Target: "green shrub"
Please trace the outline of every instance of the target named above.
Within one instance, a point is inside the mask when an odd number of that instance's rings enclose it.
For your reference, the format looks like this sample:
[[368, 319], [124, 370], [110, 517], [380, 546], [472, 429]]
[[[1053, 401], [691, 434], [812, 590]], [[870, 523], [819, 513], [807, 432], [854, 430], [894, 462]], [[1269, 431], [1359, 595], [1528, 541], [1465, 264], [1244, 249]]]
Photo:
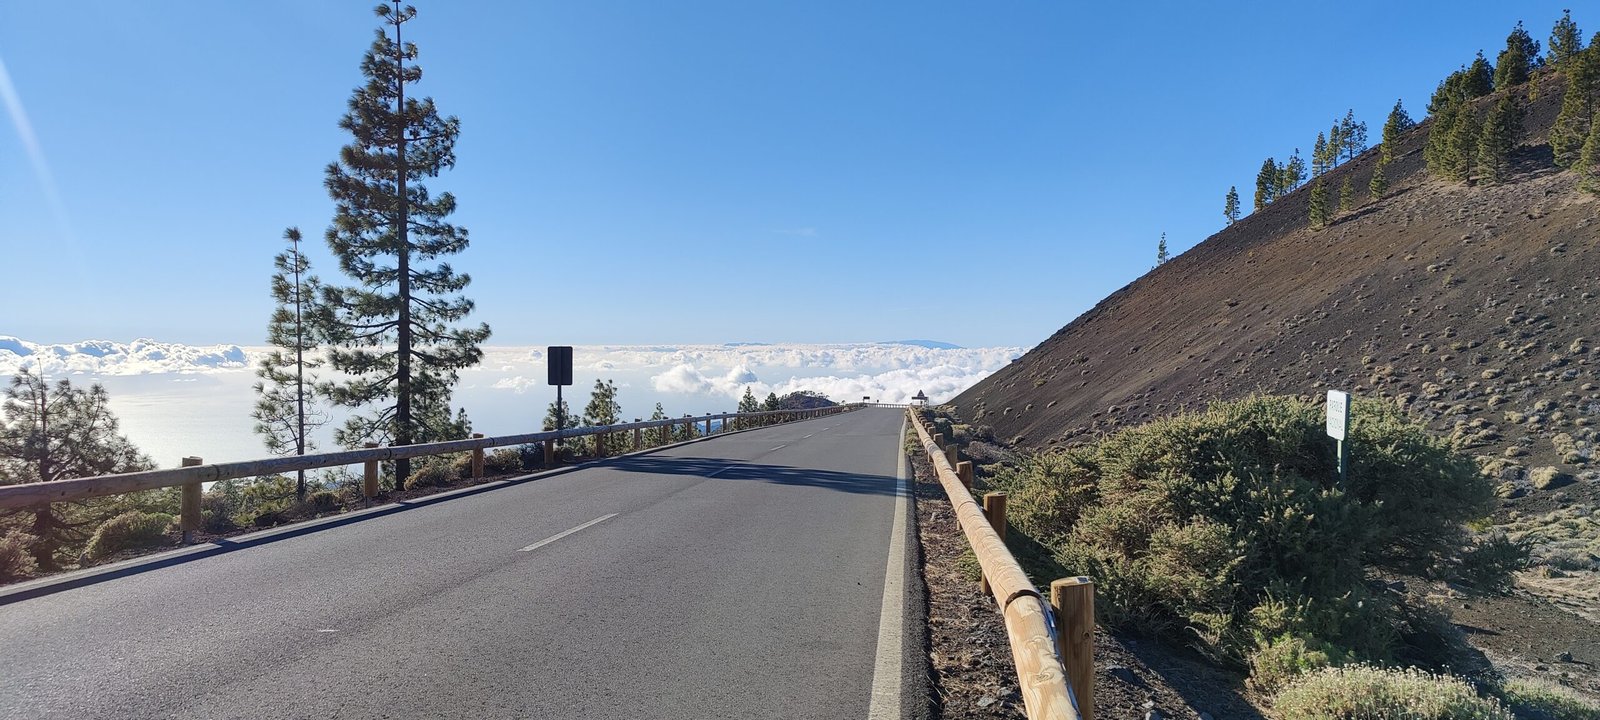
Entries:
[[1451, 576], [1472, 544], [1463, 523], [1486, 514], [1492, 495], [1473, 462], [1402, 415], [1393, 405], [1373, 400], [1356, 400], [1348, 440], [1352, 449], [1348, 485], [1339, 485], [1333, 442], [1325, 436], [1322, 405], [1290, 397], [1258, 396], [1124, 430], [1091, 445], [1023, 460], [1014, 468], [997, 470], [992, 483], [1009, 493], [1010, 519], [1028, 535], [1055, 548], [1056, 558], [1068, 572], [1095, 577], [1105, 622], [1148, 632], [1193, 635], [1201, 651], [1240, 665], [1263, 641], [1284, 635], [1341, 646], [1366, 659], [1386, 660], [1395, 642], [1397, 618], [1387, 593], [1373, 594], [1364, 582], [1371, 569], [1436, 578]]
[[491, 475], [512, 474], [521, 472], [524, 468], [523, 453], [517, 448], [500, 448], [486, 454], [485, 459], [485, 473]]
[[1460, 562], [1455, 574], [1457, 580], [1463, 584], [1486, 592], [1501, 593], [1509, 592], [1515, 584], [1511, 573], [1529, 567], [1531, 547], [1527, 541], [1513, 541], [1503, 532], [1491, 532], [1463, 551], [1460, 556]]
[[173, 516], [160, 513], [147, 513], [139, 511], [129, 511], [118, 515], [106, 521], [97, 528], [88, 543], [86, 553], [90, 559], [99, 560], [124, 550], [155, 547], [166, 541], [167, 534], [173, 523]]
[[1411, 720], [1514, 720], [1514, 716], [1495, 699], [1479, 697], [1465, 681], [1415, 670], [1390, 670], [1367, 666], [1349, 666], [1340, 668], [1328, 668], [1306, 675], [1279, 692], [1273, 703], [1277, 716], [1285, 720], [1388, 720], [1396, 717]]
[[452, 477], [452, 461], [447, 458], [427, 458], [411, 473], [404, 485], [405, 489], [409, 490], [421, 487], [434, 487], [448, 484]]
[[1515, 680], [1505, 684], [1503, 689], [1506, 701], [1519, 715], [1548, 718], [1552, 720], [1600, 720], [1600, 706], [1580, 696], [1574, 691], [1562, 686], [1543, 681], [1529, 680]]
[[8, 582], [26, 577], [36, 569], [36, 562], [31, 553], [31, 548], [38, 538], [18, 530], [12, 530], [0, 537], [0, 582]]
[[1301, 675], [1329, 667], [1343, 665], [1348, 658], [1345, 650], [1313, 640], [1308, 642], [1305, 638], [1282, 635], [1272, 640], [1262, 643], [1250, 658], [1250, 682], [1257, 689], [1268, 692], [1276, 691]]

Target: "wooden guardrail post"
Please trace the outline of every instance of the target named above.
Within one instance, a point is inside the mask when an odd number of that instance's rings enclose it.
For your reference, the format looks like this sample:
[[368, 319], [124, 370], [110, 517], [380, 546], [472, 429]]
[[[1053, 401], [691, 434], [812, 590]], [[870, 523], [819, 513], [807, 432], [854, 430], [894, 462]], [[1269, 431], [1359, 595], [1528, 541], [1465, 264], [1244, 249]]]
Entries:
[[[995, 492], [984, 495], [982, 499], [983, 513], [1003, 543], [1005, 539], [1007, 526], [1006, 511], [1007, 494], [1003, 492]], [[987, 576], [982, 576], [980, 582], [980, 592], [986, 596], [992, 592]]]
[[1050, 600], [1058, 625], [1058, 647], [1081, 717], [1085, 720], [1091, 720], [1095, 717], [1094, 690], [1093, 640], [1095, 627], [1093, 582], [1087, 576], [1053, 580], [1050, 589]]
[[[377, 460], [369, 460], [364, 462], [363, 496], [370, 499], [376, 497], [379, 493], [379, 468]], [[368, 449], [377, 448], [379, 443], [367, 442], [362, 446]]]
[[598, 433], [593, 436], [595, 444], [595, 457], [598, 458], [604, 457], [606, 453], [605, 441], [606, 435], [605, 433]]
[[956, 472], [963, 486], [970, 492], [973, 487], [974, 472], [972, 461], [961, 461], [955, 465]]
[[[202, 521], [201, 502], [202, 498], [202, 485], [199, 481], [185, 484], [181, 486], [181, 499], [180, 526], [182, 533], [182, 543], [187, 544], [194, 542], [194, 533], [202, 527]], [[181, 465], [184, 467], [191, 467], [203, 464], [202, 458], [191, 456], [182, 458]]]
[[[482, 448], [474, 448], [471, 453], [470, 468], [471, 478], [476, 479], [481, 478], [484, 473], [484, 452]], [[480, 439], [485, 436], [481, 433], [472, 433], [473, 439]]]
[[959, 449], [957, 443], [951, 442], [945, 449], [946, 458], [952, 468], [956, 468], [960, 461], [959, 456]]
[[935, 446], [942, 450], [945, 446], [945, 441], [942, 433], [935, 433], [932, 437]]
[[[633, 432], [633, 451], [640, 451], [643, 447], [643, 439], [642, 441], [643, 431], [641, 428], [635, 428]], [[633, 420], [635, 424], [642, 422], [638, 417]]]
[[711, 413], [708, 412], [705, 421], [705, 435], [709, 437], [712, 433], [712, 424]]

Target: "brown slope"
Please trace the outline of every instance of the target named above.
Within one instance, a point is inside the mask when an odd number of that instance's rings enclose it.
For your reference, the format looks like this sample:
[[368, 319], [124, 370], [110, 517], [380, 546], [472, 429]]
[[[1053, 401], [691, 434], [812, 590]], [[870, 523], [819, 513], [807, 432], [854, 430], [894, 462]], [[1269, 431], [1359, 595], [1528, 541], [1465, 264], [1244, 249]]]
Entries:
[[1579, 455], [1593, 445], [1600, 414], [1595, 293], [1600, 275], [1600, 202], [1577, 190], [1575, 175], [1555, 169], [1545, 137], [1559, 107], [1563, 80], [1556, 74], [1540, 78], [1517, 155], [1517, 177], [1506, 185], [1470, 187], [1427, 178], [1421, 157], [1429, 122], [1402, 138], [1390, 169], [1391, 195], [1372, 203], [1365, 192], [1378, 152], [1370, 151], [1325, 175], [1333, 199], [1346, 175], [1354, 180], [1358, 207], [1323, 231], [1306, 227], [1309, 185], [1257, 212], [1114, 293], [1018, 360], [953, 400], [961, 416], [1018, 445], [1039, 448], [1085, 439], [1127, 424], [1259, 391], [1319, 395], [1327, 388], [1399, 398], [1437, 430], [1466, 437], [1472, 452], [1487, 456], [1520, 455], [1504, 478], [1526, 484], [1525, 468], [1551, 464], [1582, 475], [1588, 466]]

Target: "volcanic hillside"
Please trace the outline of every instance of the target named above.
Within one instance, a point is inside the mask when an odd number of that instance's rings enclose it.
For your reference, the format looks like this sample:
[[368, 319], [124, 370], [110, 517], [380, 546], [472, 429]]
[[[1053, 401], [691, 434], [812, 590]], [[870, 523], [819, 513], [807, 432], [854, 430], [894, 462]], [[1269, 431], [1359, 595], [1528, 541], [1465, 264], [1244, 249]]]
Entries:
[[[1243, 219], [1116, 292], [1019, 359], [952, 401], [967, 422], [991, 426], [997, 439], [1036, 449], [1082, 441], [1125, 425], [1257, 392], [1319, 396], [1332, 387], [1359, 395], [1391, 397], [1442, 434], [1456, 436], [1502, 484], [1502, 497], [1583, 481], [1569, 490], [1587, 495], [1597, 489], [1590, 459], [1600, 415], [1600, 327], [1596, 326], [1600, 272], [1600, 201], [1578, 189], [1576, 173], [1556, 168], [1546, 137], [1560, 107], [1564, 78], [1552, 72], [1515, 89], [1531, 96], [1510, 183], [1472, 186], [1433, 179], [1425, 171], [1422, 152], [1432, 121], [1425, 121], [1397, 142], [1389, 195], [1373, 202], [1365, 190], [1379, 154], [1376, 147], [1324, 175], [1332, 197], [1347, 175], [1357, 189], [1355, 208], [1319, 231], [1308, 227], [1309, 184]], [[1478, 100], [1480, 114], [1493, 98]]]

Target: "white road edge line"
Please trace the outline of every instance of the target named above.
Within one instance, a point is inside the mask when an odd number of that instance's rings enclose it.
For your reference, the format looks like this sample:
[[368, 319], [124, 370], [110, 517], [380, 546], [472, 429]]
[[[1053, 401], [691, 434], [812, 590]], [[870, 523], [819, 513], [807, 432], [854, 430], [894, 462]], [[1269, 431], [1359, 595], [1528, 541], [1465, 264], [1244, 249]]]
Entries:
[[776, 447], [769, 450], [768, 452], [771, 452], [779, 450], [784, 448], [787, 447], [787, 444], [783, 445], [780, 445]]
[[582, 530], [617, 516], [617, 513], [613, 513], [592, 520], [557, 534], [544, 539], [520, 549], [519, 552], [528, 552], [557, 541]]
[[894, 512], [881, 609], [868, 720], [899, 720], [902, 716], [902, 668], [904, 649], [904, 578], [906, 559], [906, 542], [907, 468], [904, 444], [907, 422], [903, 421], [897, 452], [899, 458], [898, 463]]
[[801, 439], [808, 439], [814, 436], [814, 434], [809, 434], [805, 436]]

